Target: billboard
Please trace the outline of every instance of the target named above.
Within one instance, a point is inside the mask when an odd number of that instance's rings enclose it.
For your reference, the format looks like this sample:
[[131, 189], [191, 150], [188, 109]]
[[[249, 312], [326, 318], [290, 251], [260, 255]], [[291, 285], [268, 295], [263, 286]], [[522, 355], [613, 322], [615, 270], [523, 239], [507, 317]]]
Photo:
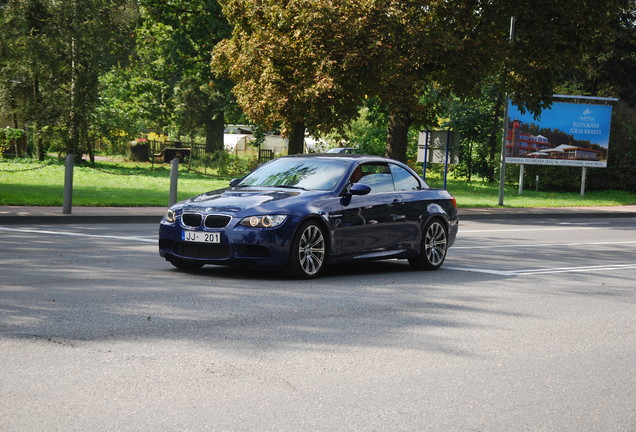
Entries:
[[455, 164], [459, 163], [460, 134], [453, 131], [434, 131], [429, 130], [419, 133], [418, 144], [417, 162], [437, 163], [444, 164]]
[[612, 105], [606, 105], [555, 102], [551, 108], [543, 110], [540, 116], [535, 119], [532, 113], [523, 113], [509, 101], [507, 122], [505, 160], [510, 164], [546, 165], [592, 167], [606, 167], [609, 147], [609, 137], [611, 121]]

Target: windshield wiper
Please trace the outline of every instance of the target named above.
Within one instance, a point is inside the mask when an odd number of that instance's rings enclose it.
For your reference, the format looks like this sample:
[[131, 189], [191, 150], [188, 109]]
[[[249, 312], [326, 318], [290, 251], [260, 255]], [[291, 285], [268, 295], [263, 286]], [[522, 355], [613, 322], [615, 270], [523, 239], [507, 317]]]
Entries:
[[289, 185], [276, 185], [272, 187], [284, 188], [293, 189], [307, 190], [308, 189], [299, 186]]

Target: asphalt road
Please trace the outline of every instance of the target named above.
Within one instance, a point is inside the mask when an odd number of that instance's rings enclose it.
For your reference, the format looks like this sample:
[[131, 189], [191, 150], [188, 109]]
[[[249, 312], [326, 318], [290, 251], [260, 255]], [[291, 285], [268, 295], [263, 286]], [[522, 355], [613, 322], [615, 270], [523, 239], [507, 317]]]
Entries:
[[536, 217], [530, 220], [471, 221], [462, 223], [459, 237], [441, 271], [415, 273], [404, 262], [390, 261], [332, 267], [318, 280], [294, 281], [275, 273], [208, 267], [197, 273], [178, 272], [157, 255], [155, 224], [25, 225], [0, 226], [0, 431], [130, 430], [134, 431], [636, 431], [636, 218], [596, 219]]

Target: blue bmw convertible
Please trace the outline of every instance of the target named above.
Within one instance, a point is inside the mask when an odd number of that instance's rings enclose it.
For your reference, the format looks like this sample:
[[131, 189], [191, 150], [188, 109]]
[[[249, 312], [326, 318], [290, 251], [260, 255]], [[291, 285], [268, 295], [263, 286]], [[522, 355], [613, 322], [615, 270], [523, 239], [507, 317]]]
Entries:
[[437, 270], [444, 262], [448, 249], [454, 242], [458, 228], [456, 201], [447, 191], [429, 188], [421, 178], [407, 166], [395, 160], [373, 156], [335, 153], [331, 154], [295, 155], [278, 158], [261, 166], [244, 178], [233, 180], [228, 188], [209, 192], [175, 204], [168, 209], [160, 224], [159, 237], [159, 254], [177, 268], [195, 270], [207, 264], [222, 265], [244, 264], [281, 269], [298, 278], [316, 278], [328, 264], [355, 260], [406, 259], [415, 269]]

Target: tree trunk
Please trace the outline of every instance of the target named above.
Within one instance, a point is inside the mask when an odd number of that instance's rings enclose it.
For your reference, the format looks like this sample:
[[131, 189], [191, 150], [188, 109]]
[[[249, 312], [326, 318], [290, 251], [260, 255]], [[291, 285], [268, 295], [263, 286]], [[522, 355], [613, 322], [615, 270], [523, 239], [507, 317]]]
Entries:
[[[74, 35], [70, 41], [71, 45], [71, 78], [69, 94], [70, 100], [70, 109], [68, 130], [66, 140], [66, 155], [74, 154], [79, 146], [79, 138], [80, 134], [79, 127], [80, 119], [79, 110], [78, 83], [77, 57], [77, 42]], [[76, 7], [76, 2], [73, 2], [73, 6]], [[76, 162], [78, 155], [75, 155]]]
[[[76, 150], [79, 146], [78, 147], [79, 137], [79, 128], [74, 117], [72, 115], [69, 130], [67, 135], [65, 151], [66, 155], [75, 154], [75, 162], [78, 162], [78, 156]], [[81, 160], [81, 155], [79, 155], [79, 159]]]
[[45, 155], [45, 153], [43, 145], [43, 139], [42, 139], [40, 131], [38, 127], [36, 134], [37, 132], [37, 136], [35, 137], [36, 145], [36, 149], [37, 159], [40, 161], [44, 161]]
[[407, 159], [407, 154], [408, 134], [409, 128], [412, 123], [409, 113], [399, 109], [391, 108], [389, 115], [389, 120], [387, 136], [387, 147], [386, 156], [393, 159], [406, 163]]
[[[14, 99], [11, 95], [9, 100], [12, 113], [13, 129], [19, 129], [19, 125], [17, 113], [17, 105]], [[22, 141], [16, 137], [13, 141], [14, 144], [15, 154], [17, 158], [23, 158], [21, 145], [20, 141]]]
[[82, 153], [80, 149], [80, 141], [82, 118], [83, 115], [82, 94], [83, 89], [80, 82], [81, 75], [80, 71], [81, 49], [77, 34], [78, 0], [73, 0], [71, 4], [72, 10], [72, 15], [70, 45], [70, 83], [69, 94], [70, 102], [69, 121], [66, 145], [66, 155], [74, 154], [75, 162], [81, 162], [82, 158]]
[[288, 154], [300, 154], [304, 152], [305, 125], [303, 121], [293, 122], [289, 136]]
[[224, 149], [224, 140], [223, 138], [225, 125], [224, 122], [224, 114], [222, 111], [213, 116], [205, 123], [206, 141], [205, 145], [206, 153], [212, 154], [220, 152]]
[[88, 121], [84, 118], [81, 129], [80, 139], [81, 147], [86, 149], [88, 153], [90, 162], [93, 166], [95, 162], [94, 147], [94, 143], [90, 136], [89, 129]]
[[[43, 161], [45, 156], [43, 146], [43, 141], [41, 136], [40, 125], [38, 119], [34, 123], [32, 128], [33, 132], [33, 138], [35, 145], [35, 152], [37, 160]], [[33, 99], [37, 107], [40, 107], [42, 102], [41, 99], [41, 95], [39, 87], [39, 80], [36, 75], [33, 79], [32, 85], [33, 87]], [[36, 114], [35, 118], [39, 118], [39, 114]]]

